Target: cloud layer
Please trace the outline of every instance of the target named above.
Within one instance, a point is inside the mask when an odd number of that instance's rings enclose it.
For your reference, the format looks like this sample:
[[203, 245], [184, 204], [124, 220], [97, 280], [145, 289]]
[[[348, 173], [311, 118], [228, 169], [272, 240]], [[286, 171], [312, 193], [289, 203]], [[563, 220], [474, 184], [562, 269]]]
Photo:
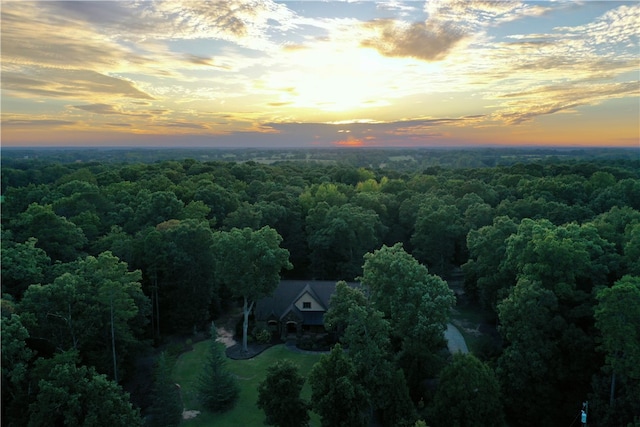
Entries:
[[[127, 135], [173, 135], [228, 144], [263, 137], [266, 144], [277, 140], [278, 134], [286, 143], [357, 145], [460, 143], [521, 136], [532, 131], [551, 141], [557, 129], [547, 131], [539, 127], [548, 117], [566, 117], [567, 123], [580, 123], [586, 107], [605, 112], [607, 107], [637, 99], [640, 5], [632, 2], [529, 2], [517, 0], [451, 0], [363, 2], [284, 2], [269, 0], [152, 0], [146, 1], [66, 1], [4, 2], [1, 10], [3, 141], [17, 144], [31, 132], [41, 138], [47, 129], [68, 138], [77, 130], [78, 137], [123, 138]], [[637, 136], [638, 124], [634, 111], [620, 110], [625, 125], [592, 137], [631, 141]], [[582, 128], [588, 128], [598, 120], [591, 116]]]

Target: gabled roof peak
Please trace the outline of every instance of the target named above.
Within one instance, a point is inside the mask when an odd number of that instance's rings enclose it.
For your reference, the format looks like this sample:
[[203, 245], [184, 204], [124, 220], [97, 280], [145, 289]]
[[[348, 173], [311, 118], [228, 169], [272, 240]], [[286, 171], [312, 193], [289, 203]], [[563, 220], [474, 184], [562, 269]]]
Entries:
[[323, 302], [322, 300], [309, 283], [308, 282], [305, 286], [295, 298], [292, 303], [293, 304], [294, 304], [301, 299], [303, 295], [308, 294], [322, 307], [325, 312], [328, 308]]

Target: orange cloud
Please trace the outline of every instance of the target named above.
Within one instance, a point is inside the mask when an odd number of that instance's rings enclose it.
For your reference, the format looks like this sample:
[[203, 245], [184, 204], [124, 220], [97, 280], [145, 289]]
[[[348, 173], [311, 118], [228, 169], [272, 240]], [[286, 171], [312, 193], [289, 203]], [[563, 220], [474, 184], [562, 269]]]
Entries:
[[362, 140], [362, 139], [351, 137], [348, 138], [343, 140], [334, 141], [333, 144], [337, 146], [348, 147], [356, 147], [363, 146], [364, 144]]

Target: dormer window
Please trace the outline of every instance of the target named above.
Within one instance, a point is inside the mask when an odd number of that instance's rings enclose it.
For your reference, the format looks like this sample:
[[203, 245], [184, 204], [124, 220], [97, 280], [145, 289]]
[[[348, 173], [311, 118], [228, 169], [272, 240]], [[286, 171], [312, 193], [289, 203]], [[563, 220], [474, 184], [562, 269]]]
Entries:
[[303, 309], [311, 309], [311, 302], [303, 302]]

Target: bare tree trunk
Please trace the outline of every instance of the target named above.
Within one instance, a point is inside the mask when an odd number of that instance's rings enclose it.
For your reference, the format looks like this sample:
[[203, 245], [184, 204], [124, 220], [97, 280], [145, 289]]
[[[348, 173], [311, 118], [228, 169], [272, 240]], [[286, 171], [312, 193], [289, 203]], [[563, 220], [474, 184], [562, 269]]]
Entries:
[[248, 312], [247, 305], [247, 299], [245, 295], [244, 299], [243, 308], [243, 328], [242, 347], [244, 352], [248, 352], [247, 342], [248, 320], [249, 310]]
[[615, 398], [616, 375], [615, 373], [616, 372], [612, 372], [611, 382], [610, 395], [610, 407], [613, 407]]
[[248, 301], [246, 296], [244, 296], [243, 311], [243, 329], [242, 348], [244, 352], [248, 352], [247, 341], [248, 326], [249, 320], [249, 315], [253, 307], [253, 302], [248, 306]]

